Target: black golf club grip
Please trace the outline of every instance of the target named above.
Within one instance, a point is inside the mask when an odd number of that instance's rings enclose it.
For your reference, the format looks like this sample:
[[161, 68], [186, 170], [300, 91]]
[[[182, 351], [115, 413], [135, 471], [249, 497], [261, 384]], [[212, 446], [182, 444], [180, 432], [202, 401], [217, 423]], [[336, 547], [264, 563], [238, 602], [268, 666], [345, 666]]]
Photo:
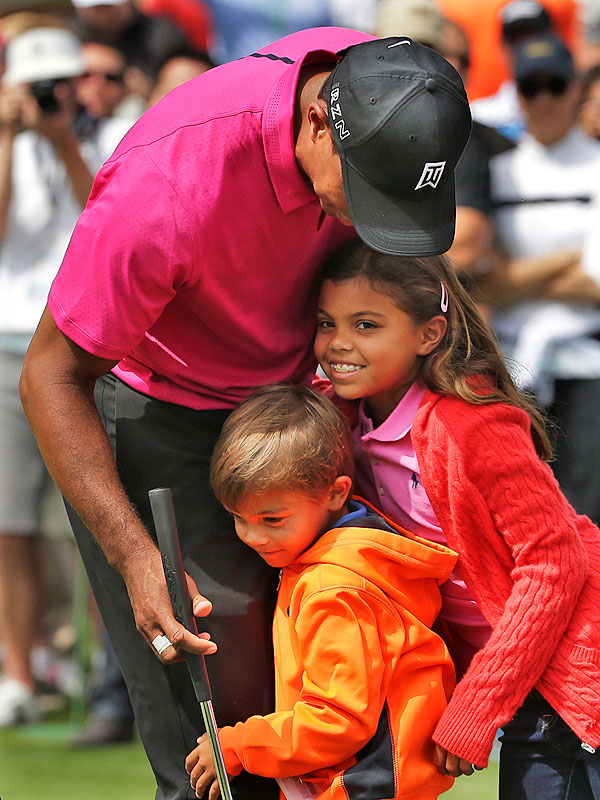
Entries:
[[[187, 587], [177, 529], [171, 490], [167, 488], [156, 488], [148, 492], [158, 543], [162, 558], [163, 568], [175, 618], [191, 632], [197, 635], [197, 626]], [[186, 653], [186, 661], [198, 701], [205, 702], [211, 699], [210, 685], [203, 656]]]

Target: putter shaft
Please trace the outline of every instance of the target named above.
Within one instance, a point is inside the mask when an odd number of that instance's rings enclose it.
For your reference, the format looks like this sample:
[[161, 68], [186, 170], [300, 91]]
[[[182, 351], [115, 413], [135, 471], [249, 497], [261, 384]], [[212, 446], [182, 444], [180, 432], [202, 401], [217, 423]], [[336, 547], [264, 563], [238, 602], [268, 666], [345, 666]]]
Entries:
[[[171, 490], [167, 488], [157, 488], [148, 492], [168, 589], [174, 614], [177, 620], [192, 633], [198, 635], [196, 620], [193, 614], [186, 581], [176, 523]], [[210, 685], [203, 656], [186, 653], [186, 663], [201, 710], [210, 744], [216, 771], [216, 776], [223, 800], [233, 800], [218, 738], [218, 730], [214, 714]]]
[[232, 800], [232, 797], [222, 753], [218, 738], [218, 730], [211, 700], [200, 702], [200, 706], [209, 739], [215, 766], [217, 779], [221, 794], [224, 800]]

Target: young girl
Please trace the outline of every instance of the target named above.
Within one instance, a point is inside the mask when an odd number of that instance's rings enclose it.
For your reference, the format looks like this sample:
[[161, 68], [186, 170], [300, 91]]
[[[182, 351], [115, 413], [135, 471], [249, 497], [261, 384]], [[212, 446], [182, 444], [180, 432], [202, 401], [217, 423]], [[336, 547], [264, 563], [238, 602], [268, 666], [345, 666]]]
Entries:
[[[355, 433], [358, 467], [357, 490], [412, 532], [447, 544], [459, 553], [459, 573], [445, 587], [446, 621], [451, 630], [458, 625], [462, 643], [481, 643], [434, 733], [439, 771], [458, 776], [486, 766], [498, 727], [503, 727], [499, 795], [505, 800], [600, 800], [600, 658], [600, 531], [568, 504], [545, 461], [551, 454], [541, 415], [513, 385], [494, 338], [443, 256], [424, 259], [380, 255], [358, 242], [338, 253], [327, 266], [321, 290], [315, 353], [339, 397], [360, 402]], [[492, 630], [487, 641], [478, 615], [480, 611]]]

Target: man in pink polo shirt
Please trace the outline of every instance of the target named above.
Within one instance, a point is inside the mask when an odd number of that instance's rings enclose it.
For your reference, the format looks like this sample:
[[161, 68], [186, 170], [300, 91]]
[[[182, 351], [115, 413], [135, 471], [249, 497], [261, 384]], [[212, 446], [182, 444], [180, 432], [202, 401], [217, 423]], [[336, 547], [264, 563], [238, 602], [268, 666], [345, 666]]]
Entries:
[[[173, 488], [183, 554], [196, 614], [204, 616], [211, 609], [194, 584], [213, 604], [205, 625], [220, 648], [208, 661], [217, 718], [223, 725], [271, 710], [273, 687], [270, 627], [277, 575], [235, 537], [231, 521], [213, 498], [208, 485], [208, 460], [225, 417], [254, 386], [278, 381], [309, 382], [315, 367], [312, 352], [315, 312], [314, 278], [327, 255], [355, 233], [383, 252], [427, 255], [448, 250], [454, 234], [454, 168], [470, 132], [470, 113], [459, 75], [438, 54], [403, 37], [381, 40], [337, 27], [295, 33], [245, 58], [210, 71], [175, 90], [141, 118], [100, 171], [87, 206], [78, 223], [26, 361], [22, 381], [23, 403], [49, 468], [70, 504], [74, 532], [131, 694], [140, 733], [157, 778], [159, 800], [182, 800], [190, 794], [184, 762], [203, 726], [181, 652], [212, 653], [214, 645], [185, 631], [172, 614], [153, 533], [147, 491], [160, 485]], [[236, 798], [270, 797], [271, 787], [240, 775], [233, 787]], [[173, 644], [159, 653], [147, 645], [165, 637]]]

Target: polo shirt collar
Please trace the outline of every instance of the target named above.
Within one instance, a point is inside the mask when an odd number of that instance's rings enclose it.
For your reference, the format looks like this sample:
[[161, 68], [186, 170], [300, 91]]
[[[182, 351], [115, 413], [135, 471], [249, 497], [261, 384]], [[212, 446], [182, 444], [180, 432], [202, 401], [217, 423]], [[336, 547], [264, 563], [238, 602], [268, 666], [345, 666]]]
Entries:
[[407, 392], [386, 420], [374, 430], [372, 422], [366, 413], [364, 399], [360, 402], [359, 411], [359, 420], [361, 439], [372, 440], [382, 442], [389, 442], [398, 441], [405, 437], [411, 429], [418, 409], [425, 393], [426, 387], [422, 381], [417, 378]]
[[318, 202], [316, 195], [306, 182], [296, 162], [294, 152], [294, 107], [296, 91], [300, 72], [303, 66], [313, 63], [336, 62], [336, 51], [321, 49], [309, 52], [292, 64], [275, 83], [267, 99], [263, 112], [262, 125], [264, 148], [269, 176], [279, 203], [284, 213], [289, 213], [311, 202]]

